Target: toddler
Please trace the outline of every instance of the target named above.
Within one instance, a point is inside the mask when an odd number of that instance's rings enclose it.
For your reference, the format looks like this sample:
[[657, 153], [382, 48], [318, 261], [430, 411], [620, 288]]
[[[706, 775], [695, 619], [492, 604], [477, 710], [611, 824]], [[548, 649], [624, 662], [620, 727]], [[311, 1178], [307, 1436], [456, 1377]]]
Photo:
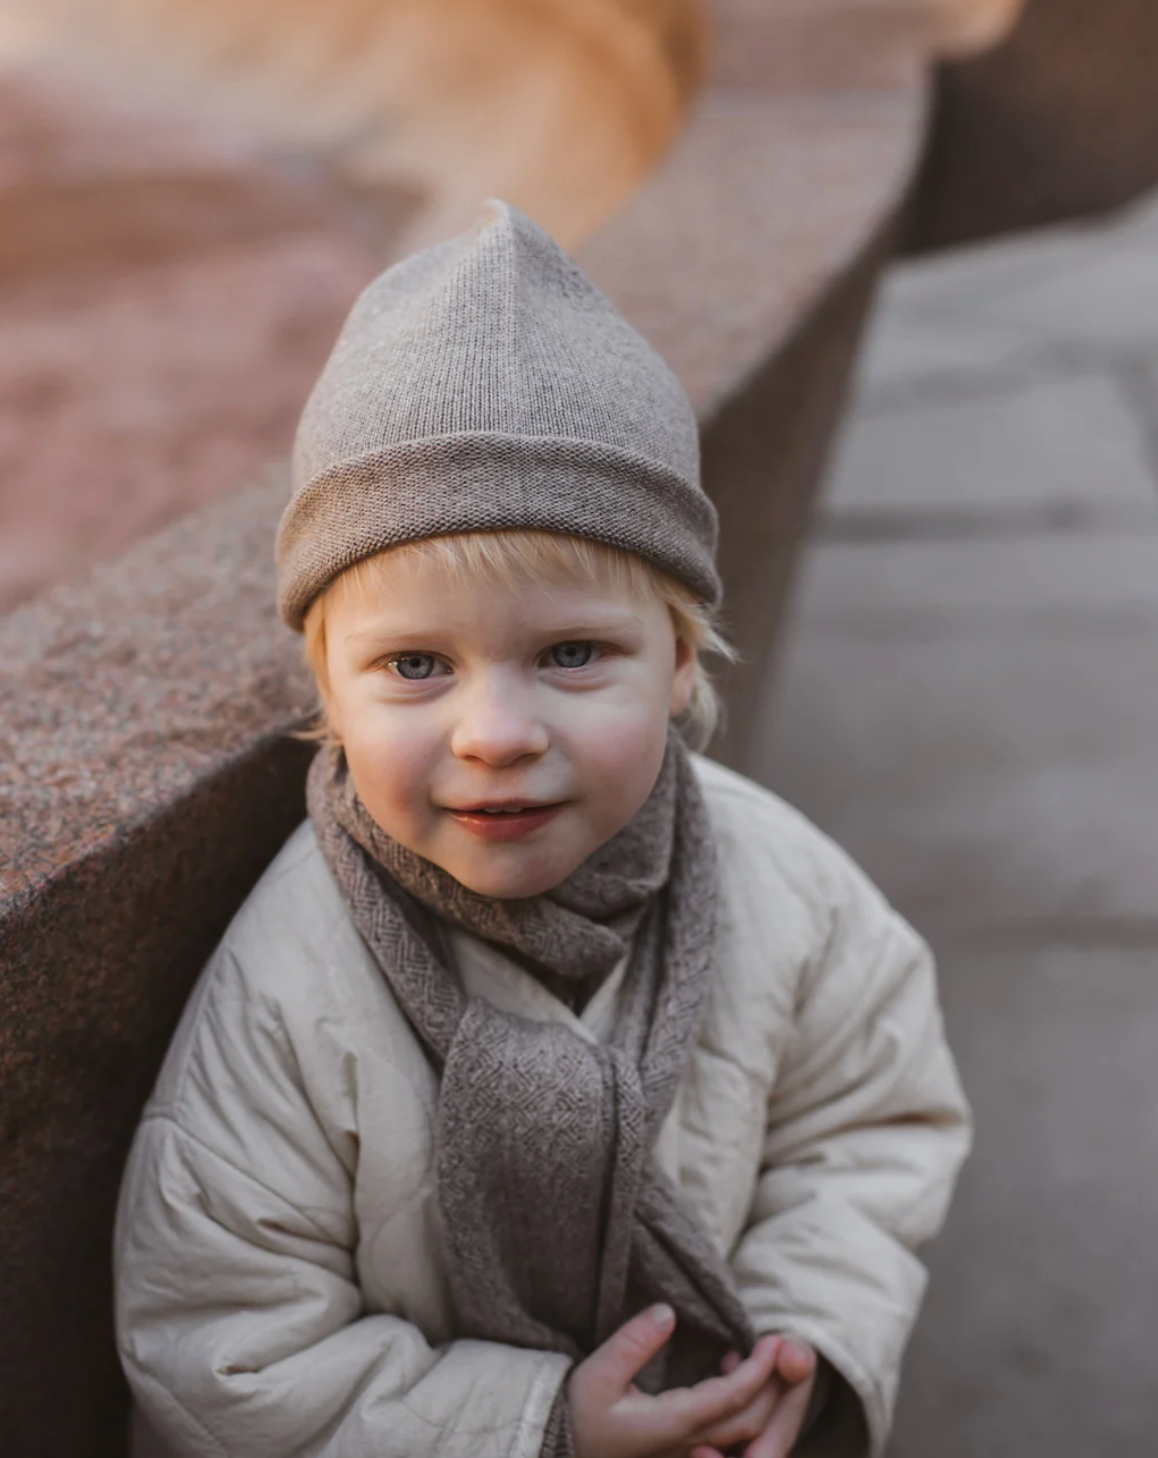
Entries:
[[372, 283], [356, 304], [304, 412], [277, 550], [281, 615], [304, 636], [324, 714], [303, 823], [247, 899], [198, 982], [142, 1120], [124, 1179], [116, 1235], [117, 1335], [133, 1401], [136, 1458], [689, 1458], [880, 1455], [887, 1436], [902, 1353], [925, 1280], [913, 1248], [938, 1228], [969, 1139], [968, 1112], [944, 1041], [928, 950], [838, 849], [771, 793], [701, 756], [716, 709], [702, 654], [728, 651], [716, 628], [715, 512], [699, 484], [697, 430], [688, 399], [668, 369], [547, 236], [511, 207], [490, 203], [472, 234], [405, 260]]

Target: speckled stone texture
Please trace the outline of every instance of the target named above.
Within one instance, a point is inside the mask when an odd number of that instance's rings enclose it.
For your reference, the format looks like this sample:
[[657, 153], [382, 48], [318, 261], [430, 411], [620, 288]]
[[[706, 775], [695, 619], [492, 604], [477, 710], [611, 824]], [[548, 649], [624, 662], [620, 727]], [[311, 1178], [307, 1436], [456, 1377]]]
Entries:
[[243, 896], [304, 812], [302, 779], [310, 747], [287, 736], [304, 718], [311, 699], [295, 640], [274, 619], [268, 545], [285, 489], [279, 479], [168, 528], [75, 587], [65, 587], [0, 621], [0, 712], [4, 741], [0, 786], [4, 806], [0, 930], [0, 1286], [4, 1316], [0, 1323], [0, 1424], [6, 1452], [24, 1456], [123, 1453], [124, 1390], [111, 1342], [109, 1243], [117, 1187], [128, 1138], [193, 979]]
[[913, 212], [912, 245], [917, 248], [934, 248], [1007, 231], [1035, 227], [1125, 204], [1158, 181], [1158, 10], [1153, 0], [1030, 0], [1021, 21], [1001, 45], [966, 64], [946, 68], [939, 79], [936, 123]]
[[[58, 588], [0, 622], [0, 949], [0, 1072], [4, 1078], [0, 1202], [0, 1427], [6, 1451], [38, 1458], [121, 1458], [125, 1394], [112, 1353], [108, 1254], [115, 1189], [135, 1120], [195, 974], [240, 901], [302, 812], [301, 782], [308, 751], [287, 735], [309, 706], [298, 643], [275, 620], [272, 539], [285, 488], [276, 475], [177, 522], [75, 585]], [[718, 0], [718, 70], [669, 160], [579, 255], [596, 281], [667, 356], [691, 392], [704, 430], [707, 480], [723, 511], [723, 561], [733, 633], [749, 660], [728, 685], [732, 719], [718, 756], [743, 768], [752, 756], [785, 584], [869, 295], [915, 171], [925, 121], [924, 42], [895, 23], [838, 46], [844, 7], [795, 8], [775, 23], [762, 0]], [[270, 434], [245, 425], [261, 360], [291, 370], [294, 337], [277, 342], [277, 308], [251, 313], [250, 287], [241, 279], [225, 295], [266, 330], [256, 354], [215, 355], [212, 331], [178, 332], [172, 362], [204, 347], [202, 383], [225, 386], [216, 408], [190, 386], [174, 385], [160, 418], [180, 434], [182, 394], [199, 404], [205, 429], [240, 420], [226, 489], [212, 458], [203, 457], [173, 509], [233, 487], [246, 459], [255, 466], [289, 418], [269, 405]], [[87, 468], [109, 471], [107, 411], [80, 427], [55, 480]], [[126, 411], [137, 393], [102, 379], [99, 349], [79, 365], [74, 420], [87, 420], [91, 390]], [[95, 317], [116, 294], [150, 341], [151, 311], [112, 274], [72, 319]], [[117, 417], [127, 486], [153, 480], [131, 412]], [[336, 303], [359, 245], [329, 243], [346, 261], [319, 269]], [[156, 359], [142, 343], [140, 384], [155, 379]], [[303, 360], [315, 346], [324, 301], [312, 315]], [[56, 345], [90, 349], [62, 325]], [[302, 284], [303, 308], [322, 297]]]
[[303, 162], [275, 155], [222, 124], [164, 109], [157, 99], [41, 70], [0, 75], [0, 611], [108, 556], [175, 517], [245, 484], [266, 462], [287, 454], [302, 401], [356, 292], [375, 269], [391, 211], [400, 222], [415, 201], [407, 195], [383, 196], [384, 217], [372, 217]]

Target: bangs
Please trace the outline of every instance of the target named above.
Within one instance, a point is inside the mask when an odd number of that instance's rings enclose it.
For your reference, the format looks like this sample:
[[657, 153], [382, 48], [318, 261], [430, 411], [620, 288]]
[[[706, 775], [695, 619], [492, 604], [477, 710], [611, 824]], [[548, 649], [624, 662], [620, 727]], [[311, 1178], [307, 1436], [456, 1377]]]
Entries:
[[[433, 562], [456, 582], [495, 585], [520, 578], [578, 582], [594, 586], [610, 585], [624, 590], [634, 599], [643, 601], [656, 593], [656, 578], [664, 575], [635, 554], [585, 538], [548, 531], [523, 529], [507, 531], [458, 533], [427, 537], [395, 546], [353, 565], [345, 575], [360, 585], [374, 585], [377, 575], [386, 571], [387, 560], [407, 556]], [[690, 603], [693, 596], [684, 590]]]

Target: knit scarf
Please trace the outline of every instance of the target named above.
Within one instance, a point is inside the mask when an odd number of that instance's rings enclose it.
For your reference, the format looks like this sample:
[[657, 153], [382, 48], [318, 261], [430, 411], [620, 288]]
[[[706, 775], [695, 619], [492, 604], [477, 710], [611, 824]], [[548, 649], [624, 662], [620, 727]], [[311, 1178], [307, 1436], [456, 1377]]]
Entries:
[[[713, 1371], [726, 1348], [749, 1349], [754, 1335], [724, 1262], [653, 1158], [653, 1147], [690, 1052], [711, 974], [717, 884], [714, 839], [688, 753], [673, 726], [656, 786], [634, 818], [550, 892], [521, 900], [484, 897], [398, 843], [374, 822], [356, 794], [341, 749], [320, 750], [308, 774], [307, 801], [321, 848], [359, 930], [441, 1077], [435, 1136], [435, 1170], [451, 1292], [461, 1335], [583, 1357], [644, 1305], [662, 1300], [674, 1306], [679, 1324], [664, 1361], [647, 1374], [651, 1389], [693, 1382]], [[615, 1031], [609, 1045], [586, 1040], [564, 1024], [511, 1016], [463, 992], [445, 931], [451, 924], [507, 949], [526, 965], [572, 981], [606, 974], [630, 952]]]

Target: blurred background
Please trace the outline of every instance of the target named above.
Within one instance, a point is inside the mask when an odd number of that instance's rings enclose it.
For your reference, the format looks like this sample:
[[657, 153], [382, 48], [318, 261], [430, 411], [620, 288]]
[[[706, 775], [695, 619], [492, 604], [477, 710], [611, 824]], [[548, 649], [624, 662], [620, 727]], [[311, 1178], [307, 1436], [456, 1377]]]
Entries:
[[[481, 196], [506, 196], [555, 233], [678, 369], [702, 419], [708, 485], [721, 506], [730, 615], [748, 665], [725, 683], [734, 720], [717, 753], [793, 801], [853, 854], [938, 951], [948, 1029], [978, 1116], [978, 1146], [939, 1244], [890, 1451], [894, 1458], [987, 1458], [994, 1453], [1153, 1458], [1158, 1430], [1158, 1265], [1150, 1249], [1158, 1186], [1158, 183], [1158, 7], [1145, 0], [296, 0], [0, 0], [0, 789], [6, 799], [0, 942], [5, 953], [6, 1195], [6, 1426], [20, 1455], [122, 1454], [123, 1395], [108, 1342], [107, 1227], [125, 1142], [192, 974], [300, 807], [300, 762], [278, 747], [301, 713], [300, 680], [272, 620], [268, 546], [297, 414], [354, 295], [391, 259], [467, 225]], [[193, 849], [215, 841], [229, 796], [246, 854], [204, 886]], [[77, 1380], [63, 1410], [43, 1372], [65, 1353]], [[150, 834], [190, 849], [160, 870]]]
[[850, 849], [937, 950], [947, 1026], [977, 1117], [977, 1143], [944, 1234], [933, 1252], [930, 1296], [910, 1350], [892, 1453], [902, 1458], [1153, 1453], [1158, 1432], [1158, 1377], [1152, 1350], [1158, 1287], [1151, 1232], [1158, 1199], [1158, 324], [1158, 196], [1106, 221], [1025, 236], [894, 267], [882, 288], [823, 495], [789, 626], [764, 777]]

